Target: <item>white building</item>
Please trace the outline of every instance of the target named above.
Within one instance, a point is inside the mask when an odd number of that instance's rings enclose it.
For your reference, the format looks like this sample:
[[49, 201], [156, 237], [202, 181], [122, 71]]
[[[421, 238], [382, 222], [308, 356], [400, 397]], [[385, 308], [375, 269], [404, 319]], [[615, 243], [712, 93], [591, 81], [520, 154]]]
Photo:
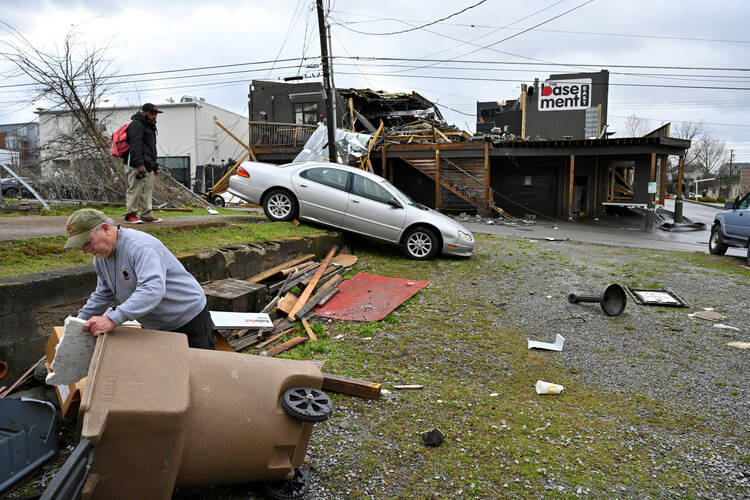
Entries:
[[[196, 166], [211, 165], [218, 165], [230, 158], [237, 160], [246, 150], [213, 122], [217, 120], [247, 145], [249, 132], [248, 117], [209, 104], [202, 98], [183, 96], [179, 103], [154, 103], [162, 112], [157, 117], [157, 153], [159, 163], [169, 169], [173, 177], [190, 188], [196, 176]], [[70, 132], [72, 128], [72, 120], [65, 120], [66, 111], [39, 110], [39, 126], [40, 144], [43, 150], [42, 159], [53, 157], [53, 151], [44, 151], [45, 146], [62, 132]], [[131, 106], [98, 108], [96, 117], [105, 129], [105, 134], [110, 137], [115, 130], [131, 120], [131, 116], [140, 110], [140, 105]]]

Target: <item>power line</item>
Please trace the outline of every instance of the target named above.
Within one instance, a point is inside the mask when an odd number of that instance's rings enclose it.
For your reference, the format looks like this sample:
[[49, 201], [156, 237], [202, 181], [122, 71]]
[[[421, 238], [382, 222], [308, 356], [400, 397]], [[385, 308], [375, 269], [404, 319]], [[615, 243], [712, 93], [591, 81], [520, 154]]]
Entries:
[[346, 27], [345, 25], [341, 25], [341, 27], [350, 31], [361, 34], [379, 36], [403, 34], [425, 28], [432, 25], [439, 23], [476, 7], [486, 2], [488, 0], [480, 0], [480, 1], [467, 7], [442, 18], [422, 25], [399, 31], [381, 33], [365, 32]]

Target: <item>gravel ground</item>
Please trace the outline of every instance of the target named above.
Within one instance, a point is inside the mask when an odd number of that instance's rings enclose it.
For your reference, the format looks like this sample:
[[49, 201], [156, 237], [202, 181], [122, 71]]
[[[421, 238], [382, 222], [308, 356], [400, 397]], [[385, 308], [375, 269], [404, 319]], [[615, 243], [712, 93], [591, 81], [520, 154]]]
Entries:
[[[315, 425], [304, 469], [310, 478], [310, 499], [437, 497], [503, 498], [507, 497], [750, 498], [750, 426], [749, 351], [727, 346], [732, 341], [750, 342], [749, 274], [740, 259], [635, 250], [561, 242], [481, 238], [472, 259], [445, 259], [424, 263], [405, 263], [394, 249], [353, 242], [353, 252], [361, 257], [355, 271], [429, 280], [433, 283], [394, 313], [398, 321], [356, 335], [347, 322], [327, 324], [329, 350], [313, 357], [330, 361], [325, 370], [380, 382], [391, 391], [378, 401], [335, 395], [336, 411], [330, 420]], [[569, 304], [568, 292], [597, 295], [612, 282], [645, 288], [669, 287], [690, 305], [689, 309], [640, 306], [629, 300], [623, 316], [607, 318], [597, 304]], [[487, 401], [516, 379], [535, 380], [551, 369], [568, 376], [563, 396], [537, 396], [530, 386], [507, 416], [496, 417]], [[261, 498], [257, 486], [179, 488], [173, 498]], [[562, 425], [555, 415], [555, 409], [579, 411], [583, 425], [551, 439], [547, 433]], [[531, 358], [524, 349], [526, 338], [552, 342], [557, 332], [566, 338], [563, 352], [540, 351]], [[417, 434], [438, 422], [448, 438], [440, 448], [425, 449]], [[714, 328], [713, 322], [687, 317], [703, 307], [712, 307], [727, 317], [725, 323], [740, 330]], [[419, 391], [394, 391], [394, 383], [442, 384]], [[483, 441], [503, 444], [502, 435], [513, 436], [509, 451], [505, 448], [478, 449]], [[587, 406], [581, 388], [609, 396]], [[604, 444], [616, 451], [611, 463], [597, 460]], [[632, 419], [610, 409], [610, 405], [632, 408]], [[518, 369], [518, 357], [543, 360]], [[664, 425], [673, 413], [685, 426]], [[449, 401], [451, 392], [463, 394], [464, 400]], [[646, 476], [627, 476], [631, 470], [645, 471]]]

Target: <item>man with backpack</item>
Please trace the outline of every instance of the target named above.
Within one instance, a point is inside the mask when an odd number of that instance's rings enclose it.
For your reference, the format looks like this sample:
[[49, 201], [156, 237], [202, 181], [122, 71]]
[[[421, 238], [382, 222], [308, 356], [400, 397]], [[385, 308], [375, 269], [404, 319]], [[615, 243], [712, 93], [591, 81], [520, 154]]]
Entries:
[[[151, 103], [147, 103], [142, 106], [141, 111], [134, 114], [129, 125], [126, 130], [127, 134], [128, 152], [123, 157], [124, 162], [128, 167], [128, 188], [126, 194], [127, 212], [125, 216], [125, 222], [133, 224], [139, 224], [143, 222], [161, 222], [159, 218], [153, 216], [152, 209], [152, 197], [155, 181], [155, 177], [159, 172], [159, 167], [156, 161], [157, 157], [156, 142], [157, 129], [156, 122], [157, 114], [163, 112]], [[140, 218], [137, 216], [140, 210]]]

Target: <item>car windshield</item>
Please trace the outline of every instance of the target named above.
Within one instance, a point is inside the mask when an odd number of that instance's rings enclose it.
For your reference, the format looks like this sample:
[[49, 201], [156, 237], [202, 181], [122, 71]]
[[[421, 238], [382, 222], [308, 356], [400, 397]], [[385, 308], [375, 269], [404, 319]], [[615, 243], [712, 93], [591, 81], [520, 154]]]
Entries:
[[408, 205], [415, 206], [416, 204], [414, 201], [401, 191], [386, 180], [384, 180], [380, 183], [384, 186], [390, 191], [398, 196], [402, 201]]

